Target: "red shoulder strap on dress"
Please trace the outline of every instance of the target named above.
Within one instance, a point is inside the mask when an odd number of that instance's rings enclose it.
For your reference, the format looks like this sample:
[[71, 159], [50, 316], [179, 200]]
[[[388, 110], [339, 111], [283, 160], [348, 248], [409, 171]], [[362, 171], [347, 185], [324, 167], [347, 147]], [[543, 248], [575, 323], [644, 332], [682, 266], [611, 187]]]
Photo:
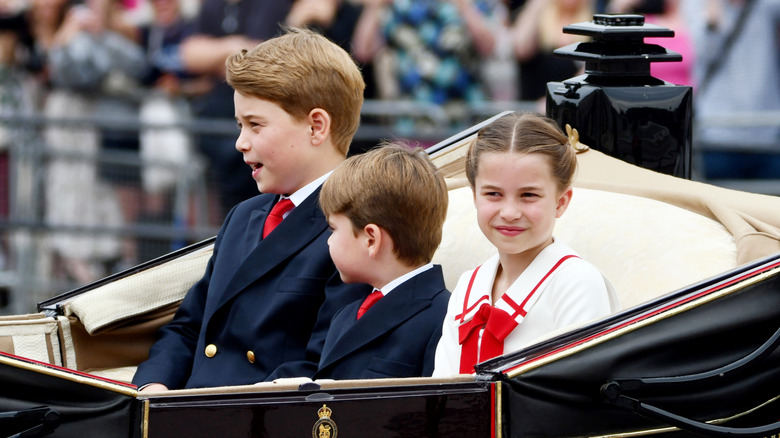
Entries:
[[460, 319], [462, 324], [466, 314], [476, 306], [479, 302], [475, 303], [475, 305], [469, 308], [467, 308], [472, 287], [476, 277], [477, 273], [481, 266], [480, 264], [473, 272], [468, 284], [464, 299], [463, 306], [463, 310], [461, 314], [455, 316], [456, 320]]

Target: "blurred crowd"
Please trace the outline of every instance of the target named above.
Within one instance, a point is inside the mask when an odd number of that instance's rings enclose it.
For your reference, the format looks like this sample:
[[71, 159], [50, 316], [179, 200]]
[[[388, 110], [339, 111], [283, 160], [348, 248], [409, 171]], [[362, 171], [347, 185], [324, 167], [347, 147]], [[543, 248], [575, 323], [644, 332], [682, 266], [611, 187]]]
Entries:
[[[228, 55], [279, 34], [285, 25], [314, 27], [349, 51], [361, 66], [368, 85], [366, 99], [407, 99], [440, 105], [454, 122], [473, 104], [488, 101], [537, 101], [541, 107], [547, 81], [561, 81], [582, 73], [582, 64], [552, 55], [554, 49], [583, 40], [581, 36], [561, 32], [564, 25], [591, 20], [594, 13], [642, 13], [648, 22], [675, 30], [675, 37], [651, 41], [683, 55], [683, 62], [653, 64], [652, 75], [674, 84], [694, 86], [697, 111], [704, 115], [725, 111], [771, 111], [780, 109], [779, 42], [780, 0], [0, 0], [0, 114], [40, 114], [54, 118], [98, 115], [173, 123], [206, 118], [233, 119], [232, 90], [224, 83], [223, 62]], [[49, 223], [108, 224], [166, 218], [165, 194], [176, 184], [175, 175], [160, 169], [141, 169], [134, 175], [117, 178], [105, 166], [53, 159], [48, 161], [46, 211]], [[124, 151], [138, 153], [144, 159], [186, 164], [201, 158], [218, 185], [220, 216], [237, 203], [258, 191], [234, 146], [235, 135], [202, 133], [194, 137], [181, 129], [151, 130], [94, 129], [51, 126], [42, 135], [48, 148], [73, 152]], [[54, 251], [64, 256], [67, 271], [81, 282], [100, 274], [75, 261], [115, 258], [121, 252], [135, 263], [149, 257], [117, 240], [64, 236], [51, 242]], [[714, 177], [780, 175], [777, 154], [751, 155], [744, 172], [735, 176], [738, 148], [707, 159]], [[704, 142], [779, 145], [777, 128], [752, 128], [752, 133], [736, 130], [705, 132]], [[9, 173], [4, 152], [14, 132], [9, 126], [1, 126], [0, 137], [0, 175]], [[413, 131], [418, 120], [399, 118], [399, 126]]]

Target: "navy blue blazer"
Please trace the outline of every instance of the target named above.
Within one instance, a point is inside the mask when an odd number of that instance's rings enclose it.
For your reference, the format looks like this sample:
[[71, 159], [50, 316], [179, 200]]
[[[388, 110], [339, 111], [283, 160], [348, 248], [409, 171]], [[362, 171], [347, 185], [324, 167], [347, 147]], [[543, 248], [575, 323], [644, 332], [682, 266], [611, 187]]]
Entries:
[[333, 317], [315, 378], [342, 379], [355, 379], [429, 376], [433, 373], [435, 351], [441, 334], [443, 320], [446, 314], [450, 293], [445, 287], [441, 266], [435, 265], [430, 269], [419, 274], [400, 285], [376, 303], [357, 321], [356, 315], [363, 299], [346, 306]]
[[278, 196], [268, 194], [260, 195], [236, 205], [227, 216], [215, 240], [214, 250], [203, 277], [188, 292], [171, 322], [162, 327], [146, 361], [139, 365], [133, 380], [133, 384], [162, 383], [171, 389], [249, 384], [284, 377], [311, 377], [316, 370], [330, 321], [335, 313], [346, 304], [367, 296], [371, 289], [368, 285], [344, 285], [327, 251], [328, 225], [318, 203], [319, 189], [291, 212], [273, 232], [262, 240], [261, 234], [266, 217]]

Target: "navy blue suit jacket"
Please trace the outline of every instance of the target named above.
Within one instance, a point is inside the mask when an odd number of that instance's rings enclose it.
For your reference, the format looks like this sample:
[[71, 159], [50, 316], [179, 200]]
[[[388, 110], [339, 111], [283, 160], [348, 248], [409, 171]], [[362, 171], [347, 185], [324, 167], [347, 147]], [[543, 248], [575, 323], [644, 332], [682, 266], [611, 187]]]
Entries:
[[345, 307], [333, 317], [315, 378], [352, 379], [431, 376], [433, 370], [435, 352], [441, 333], [442, 325], [447, 309], [450, 293], [445, 287], [442, 271], [439, 264], [430, 269], [418, 274], [400, 285], [378, 301], [358, 321], [356, 317], [362, 299]]
[[[261, 237], [264, 221], [278, 196], [267, 194], [257, 196], [239, 204], [231, 210], [216, 238], [214, 250], [203, 277], [188, 292], [171, 322], [162, 327], [147, 360], [139, 366], [133, 380], [133, 384], [161, 383], [171, 388], [183, 388], [249, 384], [284, 377], [311, 377], [316, 370], [330, 321], [335, 312], [348, 303], [366, 296], [372, 289], [366, 285], [344, 285], [327, 251], [328, 225], [318, 203], [319, 189], [291, 212], [265, 240]], [[216, 346], [216, 354], [209, 358], [204, 352], [209, 344]]]

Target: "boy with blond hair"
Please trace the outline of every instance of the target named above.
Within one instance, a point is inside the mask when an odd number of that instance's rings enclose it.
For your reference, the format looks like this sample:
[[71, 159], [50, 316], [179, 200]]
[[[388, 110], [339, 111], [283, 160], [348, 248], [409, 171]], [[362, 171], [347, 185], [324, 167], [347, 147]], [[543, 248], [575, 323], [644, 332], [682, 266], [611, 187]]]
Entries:
[[320, 186], [343, 160], [358, 126], [365, 84], [358, 68], [346, 52], [319, 34], [307, 30], [289, 29], [285, 34], [227, 58], [226, 80], [234, 91], [235, 116], [240, 130], [235, 147], [242, 154], [261, 194], [237, 205], [228, 214], [218, 234], [204, 276], [189, 291], [171, 322], [162, 328], [146, 362], [140, 365], [132, 382], [148, 390], [248, 384], [286, 377], [312, 376], [316, 369], [329, 324], [335, 312], [351, 301], [365, 297], [371, 289], [365, 285], [344, 285], [327, 251], [328, 225], [318, 203]]
[[331, 256], [339, 271], [342, 280], [347, 283], [367, 283], [375, 288], [366, 300], [357, 300], [336, 313], [331, 322], [315, 378], [347, 379], [430, 376], [433, 370], [435, 349], [440, 337], [442, 324], [450, 294], [446, 289], [441, 268], [430, 263], [441, 240], [443, 224], [447, 213], [448, 195], [444, 179], [422, 149], [411, 149], [395, 145], [386, 145], [349, 159], [337, 168], [322, 188], [320, 203], [332, 230], [328, 243]]

